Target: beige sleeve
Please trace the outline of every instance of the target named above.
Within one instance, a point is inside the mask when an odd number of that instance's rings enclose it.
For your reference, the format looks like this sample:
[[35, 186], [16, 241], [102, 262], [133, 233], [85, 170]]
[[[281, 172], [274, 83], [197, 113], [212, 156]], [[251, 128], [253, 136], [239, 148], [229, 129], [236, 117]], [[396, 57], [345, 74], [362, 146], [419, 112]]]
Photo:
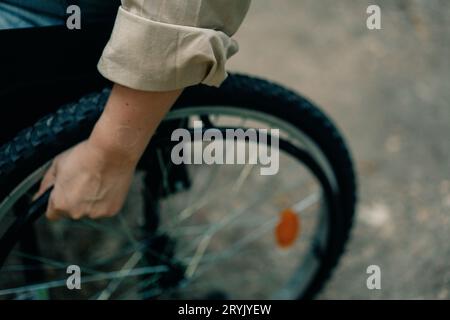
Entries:
[[248, 10], [251, 0], [122, 0], [111, 37], [98, 64], [98, 69], [102, 75], [113, 82], [139, 90], [152, 91], [167, 91], [183, 88], [201, 83], [212, 86], [219, 86], [227, 77], [225, 66], [228, 59], [238, 51], [238, 43], [230, 37], [237, 31]]

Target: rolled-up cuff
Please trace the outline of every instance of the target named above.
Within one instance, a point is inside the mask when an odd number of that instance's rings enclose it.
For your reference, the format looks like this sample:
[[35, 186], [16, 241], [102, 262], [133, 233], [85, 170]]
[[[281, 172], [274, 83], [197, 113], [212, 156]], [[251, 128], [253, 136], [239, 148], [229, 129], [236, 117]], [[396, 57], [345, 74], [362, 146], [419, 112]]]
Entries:
[[227, 77], [225, 66], [228, 59], [238, 51], [238, 43], [221, 31], [157, 22], [139, 16], [129, 12], [120, 7], [112, 35], [98, 64], [98, 70], [106, 78], [116, 83], [139, 90], [150, 91], [168, 91], [183, 88], [201, 83], [212, 86], [219, 86]]

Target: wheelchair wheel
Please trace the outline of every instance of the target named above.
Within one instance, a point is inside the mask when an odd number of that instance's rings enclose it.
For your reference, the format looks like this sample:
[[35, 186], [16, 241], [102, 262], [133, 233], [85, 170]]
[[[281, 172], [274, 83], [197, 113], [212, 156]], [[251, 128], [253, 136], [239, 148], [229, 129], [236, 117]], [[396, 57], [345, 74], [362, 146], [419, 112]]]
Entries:
[[[220, 88], [198, 86], [187, 89], [159, 128], [140, 162], [125, 206], [117, 217], [111, 219], [49, 222], [44, 218], [18, 232], [13, 248], [8, 248], [2, 241], [10, 226], [23, 215], [47, 167], [55, 156], [87, 138], [100, 114], [109, 94], [109, 89], [83, 97], [80, 101], [63, 107], [20, 133], [12, 141], [0, 147], [0, 251], [5, 258], [0, 263], [0, 299], [197, 299], [212, 298], [235, 299], [286, 299], [313, 298], [326, 282], [344, 250], [352, 225], [356, 199], [355, 175], [350, 155], [342, 136], [330, 120], [308, 100], [276, 84], [243, 75], [231, 75]], [[203, 133], [208, 129], [224, 132], [229, 129], [278, 129], [276, 136], [279, 142], [279, 169], [276, 175], [261, 175], [262, 164], [248, 162], [234, 165], [220, 164], [173, 164], [170, 156], [174, 146], [171, 135], [176, 128]], [[73, 265], [79, 266], [81, 271], [81, 290], [70, 290], [67, 286], [67, 268]], [[249, 161], [256, 149], [247, 139], [229, 139], [223, 134], [224, 143], [246, 152]], [[194, 152], [209, 143], [194, 138], [189, 146]], [[260, 140], [255, 143], [260, 148], [270, 149], [270, 144]]]

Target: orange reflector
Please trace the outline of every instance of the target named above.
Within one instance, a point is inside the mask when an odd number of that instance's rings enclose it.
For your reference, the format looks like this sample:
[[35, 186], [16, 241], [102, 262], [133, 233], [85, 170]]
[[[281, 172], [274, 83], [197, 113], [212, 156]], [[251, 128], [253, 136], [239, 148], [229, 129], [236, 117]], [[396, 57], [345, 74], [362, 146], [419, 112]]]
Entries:
[[300, 235], [301, 223], [300, 219], [296, 213], [291, 209], [287, 209], [280, 213], [280, 220], [275, 229], [275, 234], [278, 246], [282, 248], [287, 248], [293, 245], [299, 236]]

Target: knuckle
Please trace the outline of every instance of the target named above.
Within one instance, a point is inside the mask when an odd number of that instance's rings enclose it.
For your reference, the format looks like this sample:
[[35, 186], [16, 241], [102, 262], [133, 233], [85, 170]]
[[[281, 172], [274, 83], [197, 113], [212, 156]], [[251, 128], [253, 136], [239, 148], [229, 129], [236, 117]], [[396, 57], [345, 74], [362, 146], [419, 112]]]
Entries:
[[92, 219], [99, 219], [104, 217], [105, 215], [105, 210], [101, 209], [103, 208], [94, 208], [88, 213], [88, 217]]
[[83, 214], [81, 213], [71, 213], [70, 216], [73, 220], [79, 220], [83, 218]]
[[110, 218], [115, 216], [116, 214], [117, 216], [118, 211], [114, 210], [111, 210], [111, 208], [101, 208], [103, 209], [98, 209], [91, 212], [89, 215], [90, 218], [95, 219]]
[[64, 205], [64, 204], [57, 201], [54, 201], [52, 205], [53, 210], [56, 211], [67, 211], [67, 209]]
[[86, 215], [91, 219], [97, 219], [101, 218], [101, 214], [97, 212], [93, 211], [91, 212], [90, 212]]
[[110, 218], [115, 216], [116, 214], [115, 212], [108, 210], [101, 210], [103, 211], [99, 211], [95, 216], [95, 218], [99, 219], [102, 218]]
[[113, 217], [114, 216], [117, 215], [122, 209], [122, 204], [118, 203], [114, 203], [114, 205], [113, 203], [109, 209], [109, 211]]
[[75, 220], [79, 220], [83, 218], [85, 215], [85, 213], [83, 211], [74, 209], [69, 211], [68, 210], [68, 215], [71, 219]]
[[61, 201], [61, 198], [57, 193], [53, 192], [52, 193], [49, 200], [49, 204], [53, 211], [67, 211], [68, 208], [67, 207], [65, 203], [65, 201]]

